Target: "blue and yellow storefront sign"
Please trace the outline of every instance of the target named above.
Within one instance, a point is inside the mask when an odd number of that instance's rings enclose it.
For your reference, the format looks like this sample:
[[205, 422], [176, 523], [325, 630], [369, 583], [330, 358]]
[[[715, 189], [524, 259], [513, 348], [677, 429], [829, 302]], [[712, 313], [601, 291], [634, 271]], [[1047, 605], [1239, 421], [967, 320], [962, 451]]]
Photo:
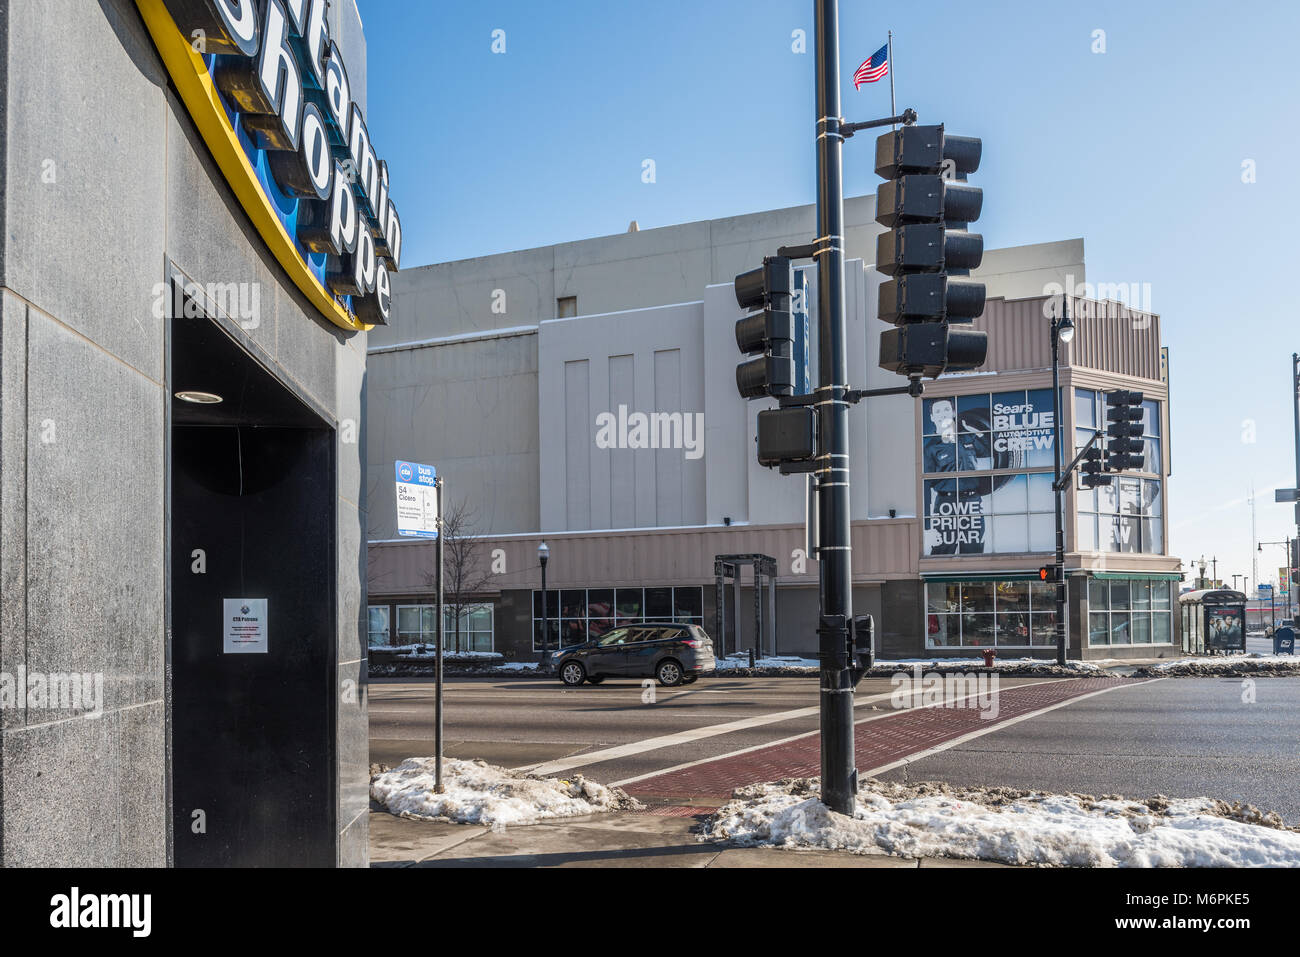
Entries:
[[391, 303], [390, 273], [400, 268], [402, 224], [390, 196], [388, 167], [375, 153], [360, 107], [353, 101], [346, 65], [327, 28], [327, 0], [135, 0], [183, 102], [233, 191], [272, 253], [302, 293], [331, 321], [345, 329], [360, 330], [388, 322]]

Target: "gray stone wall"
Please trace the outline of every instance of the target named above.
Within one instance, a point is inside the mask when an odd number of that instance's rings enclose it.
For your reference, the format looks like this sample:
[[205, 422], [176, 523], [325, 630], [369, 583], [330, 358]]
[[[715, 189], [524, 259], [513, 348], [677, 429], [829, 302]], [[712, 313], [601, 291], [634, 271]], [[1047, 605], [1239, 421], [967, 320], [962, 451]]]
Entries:
[[[166, 620], [166, 322], [153, 302], [169, 261], [198, 283], [254, 283], [260, 291], [260, 315], [248, 333], [274, 362], [278, 373], [315, 398], [338, 421], [338, 677], [360, 686], [356, 704], [339, 704], [339, 862], [358, 866], [367, 863], [367, 777], [364, 420], [366, 336], [345, 334], [314, 311], [267, 252], [174, 94], [147, 32], [131, 0], [13, 0], [0, 6], [0, 102], [4, 147], [0, 175], [0, 435], [0, 670], [81, 671], [104, 673], [104, 716], [94, 720], [15, 707], [0, 712], [0, 860], [5, 865], [162, 865], [168, 861], [168, 819], [165, 688]], [[354, 81], [364, 75], [364, 40], [351, 3], [341, 15], [344, 52]]]

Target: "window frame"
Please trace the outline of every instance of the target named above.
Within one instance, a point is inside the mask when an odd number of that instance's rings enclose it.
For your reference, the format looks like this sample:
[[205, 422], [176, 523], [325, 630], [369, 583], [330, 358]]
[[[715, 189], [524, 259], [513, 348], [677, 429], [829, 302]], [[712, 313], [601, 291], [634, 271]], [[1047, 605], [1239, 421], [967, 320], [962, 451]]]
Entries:
[[[1087, 608], [1082, 612], [1088, 624], [1088, 647], [1132, 649], [1168, 646], [1174, 643], [1173, 617], [1177, 603], [1173, 595], [1174, 582], [1170, 580], [1143, 578], [1104, 579], [1091, 577], [1084, 595]], [[1103, 642], [1093, 640], [1095, 619], [1105, 619], [1107, 640]], [[1113, 585], [1122, 581], [1129, 599], [1117, 606]], [[1098, 586], [1106, 586], [1105, 607], [1097, 607], [1094, 601], [1094, 588]], [[1157, 615], [1169, 623], [1163, 631], [1168, 635], [1168, 641], [1157, 641], [1155, 637], [1162, 632], [1156, 625]], [[1118, 620], [1124, 621], [1126, 641], [1113, 641]], [[1140, 586], [1137, 592], [1146, 591], [1146, 607], [1137, 607], [1134, 600], [1135, 586]], [[1163, 607], [1157, 606], [1157, 592], [1162, 589], [1169, 594], [1168, 604]], [[1145, 641], [1133, 641], [1137, 633], [1145, 633], [1149, 638]], [[1139, 621], [1146, 621], [1145, 630], [1134, 623]]]
[[[584, 641], [593, 641], [592, 624], [608, 629], [594, 638], [603, 638], [612, 631], [643, 622], [662, 622], [685, 626], [693, 624], [704, 627], [704, 585], [669, 585], [615, 586], [601, 585], [547, 590], [547, 595], [556, 594], [556, 601], [553, 608], [548, 597], [547, 617], [556, 632], [551, 642], [551, 651], [568, 646], [563, 643], [566, 624], [580, 624]], [[543, 653], [540, 628], [540, 589], [531, 589], [531, 618], [533, 654]], [[647, 591], [668, 591], [669, 615], [651, 616], [647, 614]], [[561, 607], [563, 593], [583, 592], [583, 616], [563, 617]], [[613, 592], [613, 603], [606, 613], [592, 615], [592, 592]], [[700, 609], [700, 615], [678, 615], [678, 592], [692, 592], [696, 594], [681, 596]], [[634, 602], [639, 614], [625, 616], [620, 612], [626, 603], [629, 608]]]
[[[1041, 585], [1032, 579], [1006, 578], [1002, 579], [941, 580], [924, 582], [923, 627], [926, 651], [973, 648], [986, 649], [1030, 650], [1055, 646], [1056, 621], [1040, 629], [1045, 640], [1036, 641], [1037, 623], [1056, 616], [1054, 587]], [[930, 624], [933, 619], [938, 625], [946, 621], [955, 624], [956, 643], [938, 644], [931, 639]], [[1021, 620], [1028, 630], [1024, 641], [1002, 641], [1002, 623]], [[972, 629], [992, 625], [992, 642], [966, 642], [968, 624]], [[999, 595], [1009, 586], [1015, 593], [1023, 589], [1024, 604], [1018, 598], [1013, 606], [1000, 611]], [[979, 605], [968, 610], [966, 586], [978, 586], [981, 593]], [[951, 608], [950, 591], [956, 585], [958, 597], [955, 610]], [[940, 603], [949, 606], [949, 611], [933, 611]], [[941, 595], [932, 600], [931, 589], [942, 589]], [[984, 597], [989, 599], [985, 608]]]

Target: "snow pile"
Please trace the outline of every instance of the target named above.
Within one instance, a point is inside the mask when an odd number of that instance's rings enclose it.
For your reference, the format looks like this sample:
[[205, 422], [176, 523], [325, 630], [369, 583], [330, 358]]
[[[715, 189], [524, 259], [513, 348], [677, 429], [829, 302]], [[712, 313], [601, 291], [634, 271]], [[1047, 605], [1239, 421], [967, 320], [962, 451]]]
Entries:
[[[811, 659], [794, 656], [760, 656], [755, 658], [754, 668], [815, 671], [820, 668], [817, 659]], [[716, 660], [716, 671], [748, 670], [750, 666], [748, 653], [730, 655]]]
[[578, 773], [566, 779], [543, 778], [490, 765], [482, 761], [443, 759], [444, 794], [435, 793], [435, 762], [433, 758], [410, 758], [396, 768], [371, 775], [370, 797], [393, 814], [405, 818], [488, 825], [520, 825], [548, 819], [619, 810], [637, 810], [641, 804], [620, 790], [586, 780]]
[[[1057, 665], [1054, 659], [1022, 658], [996, 658], [991, 670], [1018, 675], [1051, 676], [1102, 675], [1107, 673], [1107, 668], [1102, 664], [1092, 662], [1070, 661], [1064, 666]], [[988, 670], [982, 657], [948, 657], [942, 658], [878, 659], [866, 674], [871, 677], [887, 677], [899, 671], [910, 671], [918, 663], [930, 671], [940, 672]], [[786, 675], [813, 674], [821, 667], [817, 659], [792, 656], [766, 656], [756, 658], [753, 671], [761, 669]], [[748, 653], [740, 653], [717, 659], [717, 672], [749, 673], [750, 669]]]
[[1204, 677], [1227, 676], [1300, 676], [1300, 657], [1289, 655], [1236, 654], [1223, 656], [1179, 658], [1142, 667], [1133, 672], [1135, 677]]
[[856, 813], [852, 818], [830, 811], [818, 799], [818, 779], [793, 779], [739, 789], [711, 820], [702, 839], [739, 844], [833, 849], [862, 854], [887, 854], [902, 857], [942, 857], [1066, 867], [1179, 867], [1300, 866], [1300, 829], [1288, 828], [1275, 813], [1204, 798], [1177, 800], [1159, 796], [1143, 801], [1072, 794], [1065, 795], [1000, 788], [954, 788], [944, 784], [903, 785], [870, 780], [860, 785]]
[[[1063, 667], [1053, 659], [1022, 657], [1018, 658], [996, 658], [991, 670], [1023, 672], [1049, 675], [1066, 674], [1096, 675], [1108, 673], [1104, 663], [1069, 660]], [[870, 674], [874, 676], [886, 671], [911, 670], [917, 663], [931, 671], [965, 671], [986, 669], [983, 658], [945, 657], [946, 658], [882, 659], [877, 659]]]
[[[451, 651], [444, 646], [443, 661], [472, 662], [497, 662], [504, 661], [504, 655], [496, 652], [462, 651]], [[389, 650], [397, 652], [400, 659], [428, 658], [432, 659], [436, 657], [436, 644], [419, 644], [415, 645], [389, 646]]]

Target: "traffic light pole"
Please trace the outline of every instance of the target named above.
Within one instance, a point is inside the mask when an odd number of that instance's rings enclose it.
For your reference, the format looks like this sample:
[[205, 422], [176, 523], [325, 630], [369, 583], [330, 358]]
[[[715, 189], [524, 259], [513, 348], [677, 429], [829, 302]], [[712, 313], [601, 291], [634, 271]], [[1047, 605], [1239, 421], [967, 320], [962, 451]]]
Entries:
[[845, 338], [843, 203], [838, 0], [814, 0], [816, 45], [817, 203], [818, 235], [813, 244], [818, 268], [819, 348], [817, 399], [819, 450], [817, 475], [819, 536], [821, 788], [822, 803], [835, 812], [852, 815], [855, 808], [856, 777], [853, 729], [853, 688], [849, 650], [849, 629], [852, 619], [848, 431], [848, 380]]
[[1057, 665], [1065, 666], [1068, 656], [1068, 633], [1066, 615], [1064, 560], [1063, 483], [1063, 463], [1059, 363], [1060, 341], [1059, 332], [1060, 324], [1068, 319], [1068, 294], [1063, 297], [1063, 319], [1052, 321], [1051, 334], [1054, 418], [1054, 472], [1055, 539], [1056, 593]]
[[[1296, 488], [1300, 490], [1300, 354], [1293, 353], [1293, 394], [1292, 399], [1294, 419], [1294, 443], [1296, 478]], [[1289, 549], [1286, 560], [1289, 571], [1288, 594], [1288, 605], [1291, 599], [1291, 589], [1295, 586], [1296, 564]], [[1297, 536], [1300, 540], [1300, 500], [1294, 505]]]

